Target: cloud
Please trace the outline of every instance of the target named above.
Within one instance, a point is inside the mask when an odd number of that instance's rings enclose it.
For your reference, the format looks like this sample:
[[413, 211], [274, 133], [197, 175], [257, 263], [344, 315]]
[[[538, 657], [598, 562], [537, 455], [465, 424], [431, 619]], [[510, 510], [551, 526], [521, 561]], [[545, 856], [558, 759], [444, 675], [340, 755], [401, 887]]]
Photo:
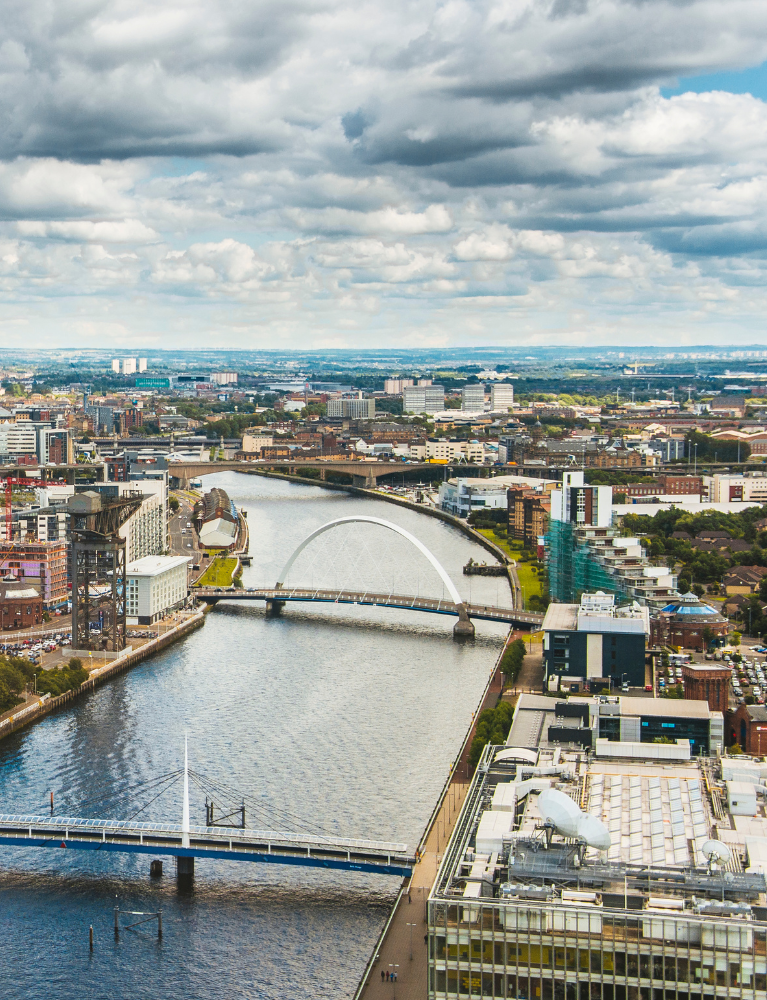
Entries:
[[767, 105], [751, 96], [719, 92], [662, 97], [660, 87], [688, 75], [759, 64], [767, 58], [767, 7], [762, 0], [466, 0], [346, 4], [336, 0], [172, 0], [160, 6], [145, 0], [59, 0], [53, 17], [47, 0], [15, 1], [6, 8], [0, 56], [0, 317], [10, 322], [32, 301], [43, 317], [48, 300], [72, 303], [84, 336], [107, 317], [106, 296], [143, 336], [158, 316], [170, 328], [204, 332], [208, 322], [238, 338], [260, 330], [272, 345], [317, 337], [334, 344], [340, 329], [362, 338], [375, 315], [378, 337], [510, 339], [521, 330], [559, 330], [563, 316], [589, 316], [595, 328], [612, 331], [652, 312], [652, 335], [681, 328], [760, 330], [765, 304], [760, 288], [767, 235]]

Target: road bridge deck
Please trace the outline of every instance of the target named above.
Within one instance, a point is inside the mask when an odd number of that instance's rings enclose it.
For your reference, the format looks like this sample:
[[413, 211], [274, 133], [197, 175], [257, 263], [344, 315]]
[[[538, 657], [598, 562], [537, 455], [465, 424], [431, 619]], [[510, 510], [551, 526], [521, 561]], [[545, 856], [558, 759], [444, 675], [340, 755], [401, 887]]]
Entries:
[[188, 827], [188, 848], [185, 843], [186, 835], [181, 825], [113, 820], [5, 814], [0, 816], [0, 847], [37, 847], [161, 855], [180, 857], [235, 860], [383, 874], [406, 877], [411, 874], [415, 858], [409, 854], [405, 844], [341, 838], [330, 838], [277, 831], [266, 831], [225, 827]]

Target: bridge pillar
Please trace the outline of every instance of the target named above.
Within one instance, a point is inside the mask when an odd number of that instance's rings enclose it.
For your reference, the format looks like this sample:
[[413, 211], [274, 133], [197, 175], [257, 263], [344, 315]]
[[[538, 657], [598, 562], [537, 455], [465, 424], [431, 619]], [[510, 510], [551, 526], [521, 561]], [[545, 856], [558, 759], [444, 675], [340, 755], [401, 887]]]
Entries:
[[194, 857], [178, 856], [176, 857], [177, 869], [177, 875], [180, 877], [192, 877], [194, 874]]
[[278, 600], [269, 599], [265, 601], [266, 611], [266, 615], [269, 617], [276, 617], [280, 615], [281, 611], [284, 606], [285, 602]]
[[321, 466], [319, 472], [320, 470], [320, 480], [322, 481], [326, 481], [326, 475], [327, 471], [325, 468]]
[[459, 617], [454, 627], [453, 632], [454, 638], [473, 638], [475, 635], [475, 628], [468, 615], [464, 604], [460, 604], [456, 606], [459, 613]]

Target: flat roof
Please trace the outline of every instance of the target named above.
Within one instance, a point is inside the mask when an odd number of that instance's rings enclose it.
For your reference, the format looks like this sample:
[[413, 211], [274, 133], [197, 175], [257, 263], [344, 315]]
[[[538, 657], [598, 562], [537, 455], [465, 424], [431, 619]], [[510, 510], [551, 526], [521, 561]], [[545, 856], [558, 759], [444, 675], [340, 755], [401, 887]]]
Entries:
[[576, 629], [579, 609], [579, 605], [552, 603], [547, 608], [542, 627], [543, 631], [552, 631], [565, 630], [573, 631]]
[[187, 556], [146, 556], [128, 565], [126, 572], [128, 576], [152, 577], [160, 575], [170, 570], [191, 562], [191, 558]]
[[620, 696], [619, 700], [620, 712], [621, 716], [642, 716], [699, 718], [707, 720], [710, 716], [710, 710], [708, 702], [700, 700], [672, 699], [664, 698], [641, 698]]

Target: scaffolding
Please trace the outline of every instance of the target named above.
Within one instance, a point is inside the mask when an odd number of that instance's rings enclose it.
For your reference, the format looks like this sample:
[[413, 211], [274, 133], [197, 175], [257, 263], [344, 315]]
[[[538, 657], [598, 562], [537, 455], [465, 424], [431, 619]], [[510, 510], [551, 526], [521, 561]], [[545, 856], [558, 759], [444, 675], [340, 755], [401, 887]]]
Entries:
[[618, 580], [607, 572], [604, 567], [596, 558], [591, 548], [577, 538], [574, 523], [559, 521], [552, 518], [549, 522], [549, 528], [546, 538], [546, 550], [551, 598], [562, 603], [578, 603], [583, 593], [601, 590], [619, 597], [624, 596], [624, 592], [618, 585]]

